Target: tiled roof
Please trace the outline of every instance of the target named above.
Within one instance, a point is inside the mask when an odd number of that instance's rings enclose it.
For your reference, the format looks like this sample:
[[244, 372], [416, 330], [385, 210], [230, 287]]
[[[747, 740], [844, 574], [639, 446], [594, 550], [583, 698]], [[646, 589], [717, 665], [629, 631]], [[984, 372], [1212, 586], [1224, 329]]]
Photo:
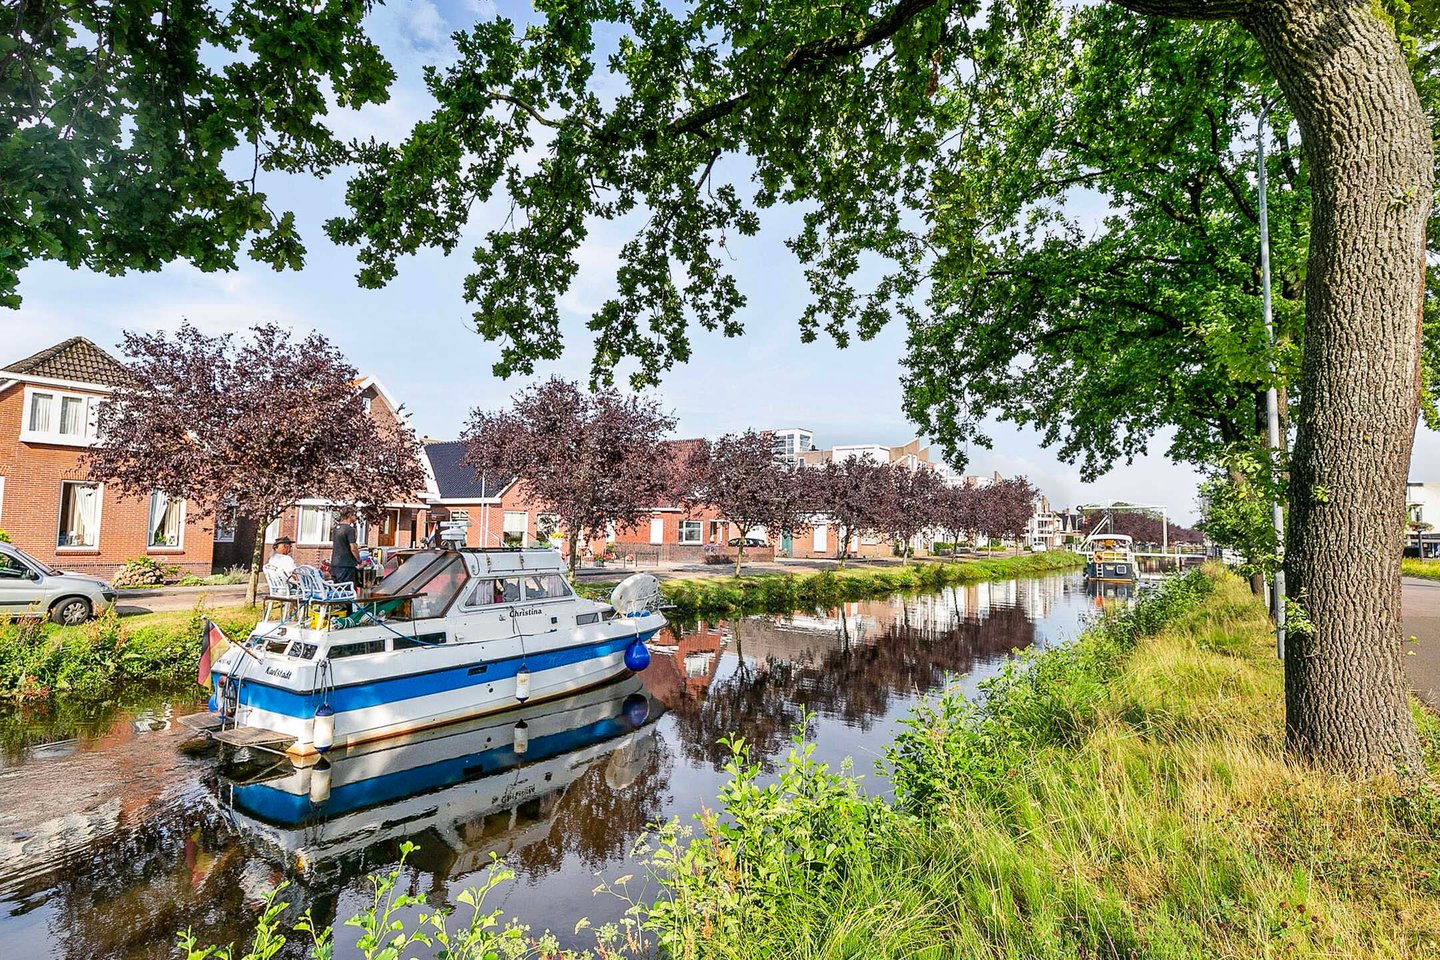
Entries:
[[424, 444], [423, 450], [430, 464], [440, 499], [477, 500], [499, 497], [507, 483], [493, 482], [486, 478], [477, 477], [473, 468], [462, 462], [466, 447], [462, 441], [443, 441]]
[[84, 337], [74, 337], [2, 368], [4, 372], [108, 386], [121, 386], [129, 381], [129, 373], [119, 361]]

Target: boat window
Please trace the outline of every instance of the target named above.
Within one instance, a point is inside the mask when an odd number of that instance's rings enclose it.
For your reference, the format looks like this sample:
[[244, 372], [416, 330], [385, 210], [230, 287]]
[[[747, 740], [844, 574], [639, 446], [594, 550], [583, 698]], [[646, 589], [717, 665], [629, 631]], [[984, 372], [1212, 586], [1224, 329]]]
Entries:
[[591, 613], [577, 614], [576, 621], [577, 625], [584, 625], [597, 623], [599, 619], [599, 614], [592, 611]]
[[532, 600], [551, 599], [570, 596], [571, 592], [568, 585], [562, 576], [555, 574], [546, 575], [542, 574], [537, 574], [525, 577], [525, 600]]
[[329, 659], [336, 659], [368, 654], [384, 652], [385, 648], [385, 641], [381, 639], [334, 645], [330, 647], [328, 654]]
[[428, 647], [445, 643], [448, 636], [443, 632], [434, 632], [420, 635], [414, 638], [406, 636], [396, 636], [393, 641], [393, 649], [397, 650]]
[[465, 601], [466, 607], [476, 607], [520, 602], [521, 596], [521, 581], [517, 578], [487, 578], [477, 582]]
[[372, 593], [383, 596], [394, 596], [410, 593], [419, 592], [421, 584], [429, 580], [440, 568], [450, 562], [460, 560], [455, 554], [437, 550], [423, 550], [409, 557], [396, 569], [381, 580]]
[[442, 554], [439, 561], [430, 565], [408, 585], [406, 592], [420, 594], [412, 600], [411, 619], [422, 619], [442, 616], [455, 600], [466, 583], [468, 576], [463, 559], [457, 554]]

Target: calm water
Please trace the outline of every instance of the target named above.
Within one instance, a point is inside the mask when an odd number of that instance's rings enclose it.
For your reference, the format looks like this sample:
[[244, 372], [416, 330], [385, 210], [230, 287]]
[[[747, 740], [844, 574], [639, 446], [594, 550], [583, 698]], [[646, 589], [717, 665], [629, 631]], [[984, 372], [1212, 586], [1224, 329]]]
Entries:
[[[713, 806], [726, 753], [715, 741], [732, 730], [742, 733], [768, 768], [784, 759], [793, 727], [809, 713], [817, 758], [837, 764], [849, 756], [875, 792], [886, 787], [871, 771], [919, 696], [961, 673], [968, 688], [994, 673], [1011, 650], [1071, 639], [1098, 602], [1073, 575], [957, 587], [933, 594], [856, 603], [831, 611], [691, 625], [664, 638], [643, 676], [578, 698], [338, 760], [323, 804], [310, 803], [315, 774], [264, 761], [220, 767], [215, 753], [185, 748], [185, 731], [172, 718], [204, 707], [187, 693], [89, 717], [6, 717], [0, 726], [0, 955], [10, 960], [168, 957], [175, 930], [190, 926], [208, 943], [242, 938], [260, 899], [284, 879], [293, 884], [282, 897], [311, 907], [320, 920], [344, 920], [366, 903], [365, 876], [395, 864], [404, 839], [418, 843], [405, 883], [439, 902], [480, 879], [494, 850], [520, 874], [490, 901], [538, 929], [568, 934], [576, 918], [613, 919], [625, 905], [593, 890], [599, 880], [635, 872], [626, 855], [647, 823]], [[337, 931], [340, 957], [353, 956], [354, 929]], [[525, 723], [517, 753], [516, 724]]]

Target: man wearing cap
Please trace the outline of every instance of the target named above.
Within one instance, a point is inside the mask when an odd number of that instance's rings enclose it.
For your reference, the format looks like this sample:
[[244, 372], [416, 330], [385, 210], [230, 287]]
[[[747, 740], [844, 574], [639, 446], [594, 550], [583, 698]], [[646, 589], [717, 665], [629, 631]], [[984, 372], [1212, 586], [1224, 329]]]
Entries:
[[276, 539], [273, 553], [265, 565], [283, 574], [287, 582], [295, 575], [296, 563], [292, 556], [293, 546], [293, 539], [283, 536]]

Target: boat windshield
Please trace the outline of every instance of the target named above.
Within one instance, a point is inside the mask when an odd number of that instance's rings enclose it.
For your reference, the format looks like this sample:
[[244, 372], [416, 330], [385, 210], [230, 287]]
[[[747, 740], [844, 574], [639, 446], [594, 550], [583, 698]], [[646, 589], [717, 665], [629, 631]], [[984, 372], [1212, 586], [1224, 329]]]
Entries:
[[429, 579], [428, 572], [432, 566], [437, 567], [448, 556], [454, 555], [440, 550], [422, 550], [405, 559], [401, 565], [381, 580], [373, 590], [374, 595], [393, 596], [416, 592], [415, 585]]

